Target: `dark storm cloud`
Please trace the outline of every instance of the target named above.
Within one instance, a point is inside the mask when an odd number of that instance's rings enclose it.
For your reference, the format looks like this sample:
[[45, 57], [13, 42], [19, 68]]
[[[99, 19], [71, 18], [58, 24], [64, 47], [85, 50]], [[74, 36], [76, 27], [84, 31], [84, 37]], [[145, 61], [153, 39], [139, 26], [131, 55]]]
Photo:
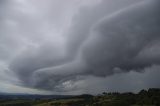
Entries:
[[114, 12], [129, 6], [132, 5], [138, 1], [140, 0], [128, 1], [130, 0], [121, 0], [112, 2], [111, 0], [103, 0], [102, 3], [99, 4], [93, 7], [81, 7], [79, 11], [73, 18], [71, 27], [70, 27], [68, 32], [67, 35], [69, 41], [67, 42], [69, 43], [68, 46], [69, 49], [67, 50], [71, 53], [73, 53], [72, 58], [75, 56], [78, 51], [78, 50], [83, 43], [88, 38], [91, 27], [98, 21], [104, 17], [110, 15], [108, 14], [112, 14]]
[[[68, 78], [72, 79], [71, 75], [76, 77], [78, 75], [90, 74], [91, 73], [87, 71], [90, 70], [90, 65], [89, 67], [85, 65], [85, 60], [80, 59], [81, 57], [81, 55], [79, 59], [79, 50], [80, 47], [87, 38], [89, 36], [89, 32], [92, 26], [98, 21], [105, 16], [106, 16], [114, 12], [114, 11], [118, 11], [120, 9], [125, 7], [122, 6], [127, 6], [135, 2], [122, 1], [124, 2], [110, 2], [108, 5], [108, 1], [102, 1], [104, 2], [95, 7], [88, 8], [86, 7], [85, 9], [81, 9], [78, 15], [76, 15], [73, 19], [73, 25], [72, 25], [68, 34], [63, 36], [67, 36], [69, 42], [67, 47], [68, 47], [67, 51], [69, 55], [68, 56], [67, 61], [70, 57], [70, 59], [74, 59], [74, 56], [76, 56], [74, 61], [65, 63], [64, 65], [56, 66], [58, 67], [45, 68], [41, 65], [42, 67], [36, 69], [32, 69], [31, 72], [35, 72], [33, 74], [34, 76], [32, 80], [36, 80], [38, 82], [32, 85], [39, 86], [43, 86], [44, 81], [45, 82], [49, 82], [48, 86], [45, 87], [51, 86], [48, 88], [54, 88], [58, 81], [60, 81], [60, 83], [66, 79], [68, 80]], [[22, 68], [27, 69], [26, 72], [28, 72], [28, 68], [24, 67]], [[57, 71], [58, 72], [61, 73], [61, 75], [57, 75]], [[58, 80], [56, 84], [54, 83], [56, 79], [57, 80]], [[42, 63], [42, 64], [46, 64], [43, 60]], [[39, 76], [47, 76], [43, 78]], [[22, 74], [23, 74], [26, 76], [23, 71]], [[37, 66], [36, 63], [33, 65]], [[119, 4], [119, 6], [117, 6], [115, 5]], [[55, 61], [54, 58], [53, 61]], [[77, 65], [74, 64], [79, 64]], [[22, 76], [24, 79], [23, 75]], [[50, 75], [51, 77], [48, 76]], [[57, 77], [54, 76], [59, 76]]]
[[[40, 18], [36, 19], [30, 17], [30, 14], [24, 14], [24, 13], [15, 17], [15, 20], [20, 19], [18, 21], [19, 27], [20, 25], [21, 32], [27, 40], [27, 44], [28, 44], [28, 40], [30, 42], [29, 47], [27, 46], [27, 50], [23, 51], [17, 56], [13, 59], [10, 66], [11, 70], [13, 70], [24, 83], [24, 85], [30, 85], [30, 82], [32, 82], [31, 77], [33, 73], [34, 77], [36, 74], [34, 73], [39, 73], [39, 70], [46, 70], [41, 74], [46, 73], [46, 75], [51, 74], [54, 76], [53, 73], [58, 71], [56, 71], [56, 70], [61, 71], [63, 77], [68, 77], [64, 74], [66, 73], [71, 73], [71, 75], [80, 74], [88, 73], [85, 65], [82, 65], [86, 63], [80, 59], [81, 57], [78, 58], [79, 50], [81, 44], [86, 40], [89, 33], [90, 29], [98, 20], [107, 15], [122, 8], [127, 5], [132, 5], [130, 4], [134, 2], [130, 2], [126, 1], [120, 2], [109, 2], [109, 4], [108, 5], [108, 1], [102, 1], [105, 2], [95, 7], [91, 7], [89, 8], [87, 7], [80, 9], [79, 13], [73, 18], [73, 23], [66, 36], [66, 34], [63, 36], [66, 37], [67, 41], [67, 47], [64, 47], [65, 44], [61, 44], [61, 42], [55, 42], [54, 39], [57, 39], [57, 36], [53, 36], [53, 41], [48, 42], [48, 41], [44, 42], [43, 40], [43, 36], [38, 37], [38, 36], [44, 34], [39, 32], [40, 28], [38, 28], [42, 25], [46, 25], [44, 24], [39, 24], [39, 21], [41, 21], [41, 17]], [[47, 23], [53, 21], [53, 19], [47, 19]], [[75, 66], [77, 67], [72, 68], [74, 64], [79, 64]], [[47, 66], [51, 71], [46, 71]], [[54, 81], [54, 77], [50, 78], [48, 78], [49, 79]], [[78, 71], [81, 70], [86, 70], [82, 72]], [[73, 60], [75, 56], [76, 56], [76, 60]], [[58, 69], [54, 67], [58, 65]], [[62, 77], [58, 77], [59, 81]], [[48, 32], [43, 33], [47, 35]], [[70, 74], [68, 74], [68, 75], [71, 79]], [[68, 70], [71, 70], [71, 72], [68, 72]], [[91, 11], [96, 11], [96, 13]], [[52, 72], [52, 70], [55, 70], [55, 71]], [[119, 6], [115, 5], [119, 4]], [[45, 19], [45, 17], [42, 17], [43, 18]], [[37, 79], [41, 79], [41, 76], [40, 78]], [[46, 76], [45, 79], [47, 79], [47, 78]], [[54, 85], [50, 85], [53, 86], [54, 88]], [[62, 42], [64, 42], [63, 39]], [[63, 64], [65, 65], [60, 65]]]
[[[158, 49], [159, 45], [160, 35], [159, 37], [160, 31], [160, 26], [159, 21], [160, 17], [159, 12], [159, 8], [156, 1], [152, 1], [148, 0], [128, 7], [128, 6], [123, 7], [125, 4], [122, 3], [122, 7], [115, 7], [112, 4], [110, 8], [106, 6], [108, 2], [104, 2], [98, 6], [94, 8], [89, 9], [83, 10], [85, 12], [80, 13], [81, 18], [78, 15], [78, 20], [73, 20], [76, 22], [71, 28], [72, 30], [69, 36], [69, 53], [72, 54], [71, 57], [76, 56], [74, 61], [55, 67], [48, 68], [37, 70], [33, 73], [34, 77], [31, 79], [35, 81], [33, 85], [36, 86], [38, 85], [39, 88], [44, 87], [43, 84], [44, 82], [48, 82], [46, 86], [54, 90], [57, 86], [69, 81], [74, 81], [77, 77], [81, 76], [90, 75], [103, 76], [107, 76], [111, 75], [115, 73], [124, 72], [134, 71], [141, 72], [144, 68], [149, 67], [155, 64], [159, 64], [160, 60], [159, 58], [160, 54], [160, 50]], [[63, 88], [61, 85], [61, 88], [58, 88], [59, 90]], [[115, 1], [113, 4], [117, 5]], [[108, 12], [104, 10], [111, 10]], [[97, 13], [95, 11], [96, 9]]]
[[160, 41], [160, 25], [159, 20], [160, 22], [159, 8], [157, 4], [153, 2], [151, 2], [145, 3], [148, 1], [146, 1], [127, 9], [118, 11], [118, 12], [110, 16], [103, 19], [95, 25], [90, 34], [91, 34], [90, 37], [86, 43], [86, 45], [83, 49], [84, 60], [88, 61], [87, 62], [94, 74], [101, 75], [109, 75], [114, 73], [114, 70], [126, 71], [135, 70], [137, 71], [154, 64], [159, 64], [160, 62], [160, 49], [157, 47], [160, 46], [159, 39]]
[[[9, 67], [17, 76], [21, 82], [22, 86], [50, 90], [61, 92], [67, 92], [90, 88], [83, 82], [91, 83], [92, 76], [95, 83], [98, 77], [102, 77], [103, 81], [109, 80], [108, 85], [112, 88], [121, 88], [111, 84], [112, 80], [114, 82], [114, 77], [120, 75], [117, 73], [131, 73], [131, 71], [142, 72], [148, 68], [155, 70], [154, 65], [160, 65], [160, 48], [159, 50], [160, 42], [160, 15], [159, 0], [120, 0], [116, 1], [110, 0], [102, 0], [99, 4], [92, 6], [83, 6], [77, 11], [71, 11], [75, 13], [70, 23], [64, 20], [69, 18], [63, 10], [67, 13], [74, 9], [70, 7], [75, 5], [68, 3], [65, 5], [63, 0], [59, 2], [54, 1], [40, 1], [40, 5], [33, 7], [35, 1], [24, 1], [26, 0], [16, 3], [14, 7], [8, 6], [3, 8], [7, 13], [1, 12], [3, 19], [2, 23], [0, 26], [6, 30], [1, 30], [2, 38], [6, 40], [5, 42], [0, 40], [0, 44], [4, 46], [0, 46], [1, 50], [0, 59], [6, 57], [3, 61], [8, 59], [10, 55], [14, 55], [8, 63]], [[120, 82], [125, 85], [130, 82]], [[58, 14], [56, 8], [61, 10]], [[125, 80], [129, 78], [122, 75]], [[55, 8], [50, 8], [54, 4]], [[47, 6], [43, 5], [47, 2]], [[142, 81], [147, 80], [148, 77]], [[60, 5], [57, 8], [56, 5]], [[69, 8], [67, 12], [66, 8]], [[71, 28], [68, 28], [69, 24]], [[110, 78], [112, 74], [113, 78]], [[107, 76], [107, 79], [103, 78]], [[150, 84], [152, 81], [149, 81]]]

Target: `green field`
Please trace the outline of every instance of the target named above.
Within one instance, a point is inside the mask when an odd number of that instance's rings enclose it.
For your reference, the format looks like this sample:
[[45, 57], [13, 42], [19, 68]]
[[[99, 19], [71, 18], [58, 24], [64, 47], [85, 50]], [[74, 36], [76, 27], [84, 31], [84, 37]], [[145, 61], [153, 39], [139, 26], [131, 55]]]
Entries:
[[94, 96], [90, 95], [86, 95], [74, 96], [69, 98], [63, 99], [25, 99], [18, 99], [4, 100], [0, 100], [0, 106], [160, 106], [160, 89], [151, 89], [147, 90], [142, 90], [138, 93], [137, 94], [131, 93], [116, 93], [118, 92], [111, 93], [107, 93], [105, 92], [102, 94]]

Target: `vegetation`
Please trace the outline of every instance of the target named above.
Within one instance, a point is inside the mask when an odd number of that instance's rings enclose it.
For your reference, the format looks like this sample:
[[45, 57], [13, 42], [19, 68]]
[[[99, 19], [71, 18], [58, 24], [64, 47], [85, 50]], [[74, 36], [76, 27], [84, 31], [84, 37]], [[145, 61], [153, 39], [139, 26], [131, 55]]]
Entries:
[[51, 98], [45, 99], [47, 98], [35, 99], [11, 99], [5, 100], [7, 99], [1, 99], [0, 102], [0, 106], [160, 106], [160, 89], [151, 88], [153, 89], [146, 90], [142, 90], [138, 93], [136, 94], [128, 92], [129, 93], [120, 93], [116, 92], [110, 93], [103, 92], [102, 94], [96, 96], [88, 95], [72, 96], [68, 98], [66, 98], [60, 99], [62, 98], [56, 99]]

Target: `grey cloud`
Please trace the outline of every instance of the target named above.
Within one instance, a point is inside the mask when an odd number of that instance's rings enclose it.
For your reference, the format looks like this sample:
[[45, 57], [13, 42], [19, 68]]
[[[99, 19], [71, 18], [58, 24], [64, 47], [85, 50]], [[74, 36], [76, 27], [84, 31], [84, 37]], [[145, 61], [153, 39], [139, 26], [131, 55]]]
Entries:
[[32, 47], [26, 51], [22, 52], [22, 54], [15, 58], [17, 60], [13, 60], [13, 64], [12, 62], [10, 66], [11, 68], [11, 69], [15, 71], [19, 76], [20, 78], [21, 76], [24, 80], [28, 80], [29, 76], [35, 71], [42, 68], [50, 66], [55, 66], [63, 63], [64, 61], [65, 63], [64, 56], [65, 56], [63, 52], [64, 52], [63, 50], [59, 50], [58, 48], [53, 45], [52, 46], [53, 42], [50, 46], [47, 42], [47, 44], [43, 44], [43, 45], [37, 48], [36, 47], [34, 48]]
[[[103, 13], [99, 15], [91, 13], [91, 17], [98, 16], [94, 19], [90, 19], [90, 14], [81, 15], [86, 19], [80, 17], [80, 21], [77, 21], [74, 26], [75, 28], [70, 27], [75, 31], [71, 32], [71, 36], [75, 36], [70, 40], [69, 46], [71, 47], [71, 54], [78, 50], [80, 53], [75, 54], [75, 60], [79, 60], [79, 55], [82, 59], [78, 66], [67, 64], [57, 67], [59, 68], [53, 67], [54, 68], [43, 69], [34, 73], [36, 75], [43, 75], [47, 74], [46, 77], [45, 78], [39, 77], [37, 82], [34, 84], [41, 85], [43, 81], [49, 80], [52, 82], [56, 81], [56, 82], [60, 81], [60, 83], [48, 83], [52, 89], [57, 85], [68, 80], [75, 80], [72, 78], [76, 78], [76, 76], [85, 75], [108, 76], [118, 72], [127, 72], [132, 70], [140, 72], [142, 70], [146, 67], [152, 66], [154, 64], [159, 64], [159, 50], [157, 50], [160, 32], [159, 31], [160, 26], [158, 22], [159, 22], [158, 8], [156, 1], [152, 1], [148, 0], [141, 3], [136, 4], [130, 7], [127, 7], [121, 10], [118, 10], [112, 14], [107, 13]], [[96, 6], [95, 10], [103, 11], [107, 9], [103, 9], [97, 9]], [[89, 13], [95, 9], [92, 9], [87, 11]], [[86, 65], [81, 66], [82, 63]], [[154, 51], [157, 54], [153, 54]], [[104, 6], [100, 5], [101, 8]], [[52, 76], [48, 78], [47, 76]]]
[[[124, 6], [129, 5], [131, 5], [131, 3], [136, 3], [134, 2], [130, 2], [126, 1], [126, 4], [124, 0], [124, 2], [115, 2], [103, 1], [104, 2], [95, 7], [89, 7], [91, 8], [85, 7], [85, 9], [81, 8], [79, 14], [74, 16], [73, 21], [71, 27], [68, 32], [67, 35], [63, 35], [67, 38], [68, 42], [67, 49], [66, 48], [68, 56], [64, 57], [64, 59], [69, 62], [56, 67], [46, 68], [47, 66], [49, 67], [48, 63], [42, 60], [44, 60], [43, 58], [41, 61], [42, 65], [38, 65], [38, 61], [34, 63], [35, 67], [39, 66], [36, 68], [32, 67], [32, 65], [28, 65], [32, 68], [31, 70], [27, 68], [28, 66], [27, 64], [26, 67], [22, 66], [23, 69], [18, 69], [21, 70], [26, 70], [27, 73], [32, 72], [30, 73], [31, 75], [33, 71], [34, 78], [31, 81], [35, 79], [38, 82], [30, 85], [41, 86], [39, 85], [43, 86], [43, 83], [44, 81], [49, 82], [48, 79], [51, 82], [55, 82], [56, 79], [57, 81], [57, 74], [56, 72], [62, 73], [61, 74], [58, 78], [59, 80], [63, 79], [62, 80], [69, 77], [71, 79], [73, 78], [70, 76], [74, 76], [84, 74], [89, 74], [88, 70], [90, 70], [87, 65], [86, 67], [85, 61], [84, 61], [79, 58], [80, 52], [79, 54], [79, 49], [83, 43], [87, 38], [89, 35], [90, 28], [100, 19], [105, 16], [110, 14], [115, 11], [116, 11]], [[54, 88], [56, 84], [54, 83], [50, 84], [52, 85], [47, 85], [51, 87], [49, 88]], [[40, 74], [47, 77], [42, 78], [42, 77], [37, 78], [37, 76]], [[24, 75], [26, 76], [26, 72], [22, 72], [23, 76], [22, 74], [23, 81], [24, 79]], [[41, 59], [37, 58], [35, 60], [39, 61]], [[33, 63], [31, 58], [30, 60], [29, 58], [31, 64]], [[78, 60], [78, 65], [75, 65], [76, 63]], [[58, 62], [54, 59], [51, 59], [56, 62]], [[119, 4], [119, 6], [118, 7], [115, 5]], [[51, 77], [48, 78], [49, 74]], [[81, 62], [81, 63], [79, 62], [80, 60]], [[37, 52], [40, 53], [42, 52]], [[28, 80], [28, 75], [27, 78]], [[95, 12], [96, 10], [96, 14]]]
[[[67, 63], [63, 65], [50, 67], [48, 68], [44, 68], [37, 70], [33, 73], [31, 78], [33, 78], [29, 81], [31, 81], [33, 87], [37, 87], [38, 86], [39, 88], [43, 87], [49, 89], [61, 91], [65, 90], [65, 88], [64, 90], [62, 86], [61, 84], [62, 84], [68, 81], [72, 81], [74, 82], [78, 80], [79, 80], [79, 76], [82, 76], [87, 74], [86, 72], [88, 71], [87, 68], [86, 64], [79, 59], [77, 59], [77, 60], [70, 63]], [[45, 87], [44, 85], [44, 81], [46, 85]], [[59, 87], [60, 85], [61, 85], [61, 87]]]
[[[9, 9], [6, 16], [4, 16], [4, 19], [11, 18], [10, 20], [13, 22], [18, 23], [14, 27], [18, 29], [13, 29], [13, 33], [11, 33], [11, 31], [3, 31], [6, 32], [10, 32], [4, 36], [5, 37], [6, 35], [10, 37], [11, 35], [14, 37], [10, 39], [12, 40], [17, 43], [16, 46], [20, 45], [20, 48], [17, 49], [21, 51], [19, 51], [14, 57], [12, 53], [12, 59], [10, 62], [10, 67], [17, 75], [21, 80], [22, 78], [24, 82], [27, 83], [29, 79], [29, 76], [31, 76], [33, 72], [39, 69], [51, 66], [53, 66], [61, 64], [67, 61], [68, 57], [66, 57], [65, 46], [65, 42], [62, 37], [56, 29], [54, 24], [60, 24], [57, 22], [63, 22], [63, 20], [57, 21], [53, 19], [52, 18], [48, 19], [45, 13], [47, 12], [47, 15], [55, 15], [58, 17], [63, 17], [56, 14], [54, 13], [57, 11], [51, 11], [53, 10], [48, 8], [52, 6], [46, 7], [43, 8], [45, 8], [49, 9], [50, 10], [43, 10], [42, 6], [49, 6], [48, 5], [49, 4], [57, 4], [63, 7], [64, 3], [62, 1], [60, 2], [55, 2], [48, 0], [50, 1], [41, 1], [40, 5], [34, 8], [30, 3], [31, 1], [28, 4], [28, 1], [23, 1], [27, 3], [26, 4], [14, 2], [14, 5], [9, 7], [13, 10]], [[7, 37], [4, 46], [8, 45], [9, 47], [5, 47], [5, 48], [9, 48], [10, 47], [15, 49], [16, 48], [11, 46], [14, 44], [10, 44], [8, 40], [11, 38]], [[32, 11], [28, 11], [28, 7], [33, 9]], [[40, 10], [38, 12], [37, 9], [42, 9], [42, 15]], [[67, 7], [68, 6], [73, 4], [72, 3], [68, 3]], [[3, 29], [6, 24], [5, 22], [3, 26], [2, 24]], [[8, 25], [7, 28], [8, 28], [12, 25]], [[45, 3], [47, 3], [47, 5], [43, 5]], [[8, 8], [6, 7], [6, 12]], [[22, 37], [22, 43], [21, 41], [20, 37], [21, 39]], [[35, 3], [32, 0], [33, 4]], [[63, 15], [65, 14], [60, 14]]]
[[[114, 69], [117, 68], [121, 69], [122, 71], [126, 71], [142, 69], [153, 64], [159, 64], [160, 61], [159, 56], [160, 52], [157, 48], [158, 45], [159, 47], [160, 33], [160, 26], [159, 22], [160, 16], [158, 13], [159, 8], [157, 7], [156, 6], [155, 2], [150, 2], [145, 1], [140, 4], [136, 5], [131, 8], [126, 9], [118, 12], [110, 16], [105, 18], [96, 24], [92, 30], [91, 33], [90, 37], [83, 50], [84, 56], [84, 58], [90, 66], [95, 74], [107, 75], [108, 74], [109, 75], [114, 73]], [[156, 53], [154, 56], [151, 54]]]
[[[118, 92], [116, 91], [123, 92], [138, 92], [142, 89], [155, 88], [159, 88], [160, 84], [158, 80], [159, 80], [160, 71], [159, 70], [160, 66], [158, 65], [154, 65], [150, 67], [147, 67], [143, 70], [146, 72], [142, 73], [131, 71], [127, 73], [114, 74], [114, 75], [106, 77], [105, 77], [87, 76], [79, 81], [75, 82], [76, 83], [72, 85], [76, 85], [78, 89], [77, 88], [77, 93], [81, 94], [81, 92], [90, 93], [95, 94], [103, 92], [101, 91], [112, 92]], [[90, 89], [87, 89], [88, 88]]]
[[79, 11], [73, 18], [71, 26], [69, 29], [69, 32], [67, 33], [68, 43], [69, 43], [68, 46], [69, 49], [67, 50], [71, 53], [73, 53], [72, 58], [77, 55], [78, 50], [83, 43], [84, 42], [86, 41], [89, 35], [90, 30], [93, 25], [98, 21], [104, 17], [109, 15], [119, 10], [134, 4], [138, 2], [138, 0], [133, 1], [123, 0], [116, 1], [112, 2], [111, 0], [103, 0], [102, 3], [99, 4], [93, 7], [81, 7]]
[[[25, 3], [20, 4], [15, 2], [14, 6], [9, 6], [4, 8], [5, 12], [1, 12], [2, 20], [3, 24], [0, 25], [0, 27], [5, 28], [5, 30], [1, 30], [1, 34], [0, 38], [7, 39], [4, 42], [0, 40], [1, 48], [5, 48], [0, 50], [2, 54], [0, 54], [0, 60], [3, 56], [10, 59], [6, 62], [9, 64], [9, 69], [15, 73], [21, 82], [22, 86], [61, 92], [80, 91], [80, 92], [88, 88], [87, 83], [91, 83], [89, 81], [85, 83], [84, 81], [90, 79], [91, 75], [96, 81], [97, 77], [111, 77], [111, 75], [116, 76], [121, 75], [117, 73], [124, 73], [132, 71], [142, 72], [145, 69], [154, 65], [159, 65], [160, 61], [160, 48], [159, 50], [160, 42], [160, 25], [159, 21], [160, 17], [159, 13], [158, 0], [120, 0], [116, 1], [110, 0], [104, 0], [94, 6], [87, 7], [82, 6], [76, 14], [72, 14], [75, 12], [70, 10], [79, 8], [75, 6], [71, 8], [74, 4], [74, 2], [65, 4], [65, 0], [59, 1], [55, 1], [47, 0], [47, 2], [42, 0], [39, 5], [32, 1], [25, 1]], [[57, 3], [60, 7], [55, 7]], [[110, 84], [114, 79], [110, 80]], [[58, 13], [56, 9], [60, 10]], [[70, 28], [67, 27], [71, 24]], [[156, 82], [155, 85], [159, 86]], [[31, 7], [32, 11], [29, 11]], [[72, 15], [74, 15], [71, 21]], [[10, 51], [5, 50], [6, 48]], [[110, 86], [115, 86], [111, 84]], [[152, 71], [152, 68], [149, 70]], [[62, 10], [66, 9], [66, 11]], [[103, 87], [99, 89], [103, 89]]]
[[[40, 10], [38, 11], [36, 7], [33, 7], [31, 1], [25, 1], [27, 0], [21, 1], [16, 0], [12, 1], [4, 1], [0, 5], [2, 5], [0, 11], [0, 43], [0, 60], [1, 60], [7, 64], [7, 68], [17, 75], [12, 77], [17, 77], [23, 82], [27, 83], [32, 72], [40, 68], [44, 67], [53, 66], [61, 63], [58, 61], [62, 61], [61, 64], [63, 63], [65, 54], [65, 41], [64, 43], [63, 38], [58, 35], [59, 33], [53, 25], [54, 24], [58, 24], [57, 20], [52, 21], [52, 19], [44, 20], [44, 14], [41, 14]], [[7, 73], [4, 77], [8, 77]], [[51, 22], [52, 23], [47, 23], [47, 21]], [[52, 4], [54, 4], [53, 1]], [[29, 10], [32, 9], [32, 11]], [[0, 74], [3, 75], [3, 73]], [[37, 8], [40, 9], [42, 8]], [[50, 12], [52, 11], [47, 11]]]

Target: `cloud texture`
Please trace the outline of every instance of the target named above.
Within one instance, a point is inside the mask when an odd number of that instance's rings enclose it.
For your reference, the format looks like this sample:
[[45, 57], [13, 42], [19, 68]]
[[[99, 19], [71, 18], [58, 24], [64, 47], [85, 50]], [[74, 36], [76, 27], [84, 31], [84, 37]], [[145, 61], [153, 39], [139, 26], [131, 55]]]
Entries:
[[[64, 0], [56, 1], [58, 0], [40, 0], [38, 4], [36, 0], [14, 0], [12, 1], [1, 1], [0, 12], [0, 35], [0, 62], [4, 66], [0, 66], [1, 67], [6, 67], [8, 72], [13, 74], [7, 74], [3, 68], [1, 72], [6, 74], [7, 81], [12, 82], [17, 85], [32, 88], [48, 90], [60, 92], [83, 92], [90, 88], [86, 85], [91, 83], [91, 80], [95, 81], [95, 84], [91, 84], [91, 86], [99, 85], [100, 87], [92, 91], [98, 91], [98, 89], [102, 90], [106, 87], [104, 82], [107, 81], [108, 88], [113, 90], [128, 91], [124, 89], [114, 85], [118, 78], [128, 79], [128, 82], [120, 82], [121, 85], [131, 84], [129, 76], [134, 76], [143, 80], [143, 83], [148, 82], [149, 86], [142, 85], [135, 89], [127, 88], [134, 91], [137, 89], [145, 87], [145, 88], [152, 87], [150, 84], [153, 81], [148, 81], [149, 76], [142, 78], [137, 75], [143, 72], [144, 76], [148, 73], [148, 70], [154, 73], [160, 73], [155, 69], [159, 70], [160, 60], [160, 14], [159, 0], [120, 0], [116, 1], [110, 0], [104, 0], [100, 1], [94, 0], [83, 1], [78, 0], [67, 2]], [[157, 79], [155, 82], [156, 87], [160, 87]], [[12, 76], [14, 80], [7, 77]], [[109, 83], [113, 82], [113, 84]]]

